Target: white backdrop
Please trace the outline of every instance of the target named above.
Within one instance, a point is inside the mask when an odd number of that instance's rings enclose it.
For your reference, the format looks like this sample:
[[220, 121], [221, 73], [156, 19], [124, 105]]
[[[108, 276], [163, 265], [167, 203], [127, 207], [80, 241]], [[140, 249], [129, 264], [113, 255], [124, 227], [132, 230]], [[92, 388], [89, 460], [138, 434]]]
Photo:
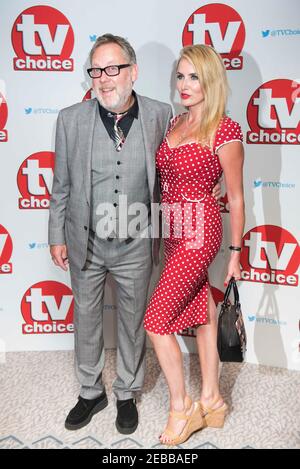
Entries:
[[[300, 0], [254, 0], [250, 2], [229, 0], [225, 3], [173, 0], [143, 2], [138, 0], [86, 0], [39, 1], [15, 0], [2, 0], [0, 20], [0, 193], [1, 197], [0, 232], [0, 360], [5, 360], [5, 351], [69, 349], [73, 347], [72, 321], [73, 303], [69, 275], [55, 268], [50, 261], [47, 243], [48, 206], [53, 174], [55, 121], [59, 110], [83, 99], [91, 85], [86, 73], [88, 54], [97, 36], [109, 32], [127, 37], [136, 49], [140, 72], [135, 88], [137, 92], [172, 104], [176, 114], [180, 109], [172, 78], [176, 58], [183, 45], [200, 42], [212, 44], [223, 55], [232, 91], [228, 105], [228, 115], [240, 123], [244, 132], [246, 156], [245, 169], [246, 223], [242, 258], [243, 280], [240, 284], [240, 294], [248, 336], [247, 361], [300, 370], [299, 336], [300, 304], [298, 281], [299, 249], [297, 241], [299, 230], [299, 163], [300, 74], [298, 57], [300, 32], [299, 28]], [[222, 197], [225, 234], [222, 249], [209, 272], [216, 302], [221, 299], [229, 244], [229, 220], [225, 189]], [[115, 309], [113, 287], [110, 280], [105, 298], [106, 346], [115, 344]], [[194, 350], [194, 331], [190, 330], [180, 340], [184, 351]], [[156, 270], [153, 279], [154, 284], [158, 274]]]

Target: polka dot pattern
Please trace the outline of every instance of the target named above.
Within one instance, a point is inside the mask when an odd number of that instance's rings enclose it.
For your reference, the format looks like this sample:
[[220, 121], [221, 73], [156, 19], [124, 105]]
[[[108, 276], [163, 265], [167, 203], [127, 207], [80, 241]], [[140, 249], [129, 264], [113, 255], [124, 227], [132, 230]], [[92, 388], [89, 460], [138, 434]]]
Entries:
[[[176, 116], [171, 122], [169, 130], [156, 155], [156, 164], [159, 175], [162, 195], [162, 211], [166, 236], [164, 242], [166, 263], [158, 283], [152, 295], [145, 315], [144, 324], [145, 329], [154, 333], [163, 335], [179, 332], [189, 327], [194, 327], [207, 323], [207, 303], [209, 286], [207, 269], [219, 250], [222, 239], [222, 223], [219, 206], [211, 194], [212, 189], [222, 174], [222, 170], [217, 153], [221, 146], [232, 141], [243, 141], [240, 125], [225, 116], [221, 121], [215, 139], [213, 149], [201, 146], [198, 142], [187, 143], [171, 149], [168, 140], [168, 135], [175, 125], [180, 116]], [[193, 243], [197, 239], [198, 243]]]

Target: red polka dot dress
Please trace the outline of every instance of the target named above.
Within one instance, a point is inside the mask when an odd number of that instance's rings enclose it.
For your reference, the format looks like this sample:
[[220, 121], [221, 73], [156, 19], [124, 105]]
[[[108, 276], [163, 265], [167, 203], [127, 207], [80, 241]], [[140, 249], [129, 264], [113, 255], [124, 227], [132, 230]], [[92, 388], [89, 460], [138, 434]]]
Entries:
[[179, 332], [189, 327], [193, 327], [207, 323], [208, 275], [207, 270], [219, 250], [222, 239], [222, 223], [219, 205], [211, 195], [212, 189], [222, 174], [222, 170], [217, 153], [221, 146], [232, 141], [243, 141], [240, 125], [226, 116], [221, 120], [213, 148], [203, 147], [197, 142], [187, 143], [171, 149], [168, 140], [168, 135], [180, 116], [176, 116], [171, 122], [168, 133], [158, 150], [156, 157], [156, 165], [160, 180], [162, 196], [161, 204], [164, 226], [165, 265], [158, 283], [152, 295], [145, 315], [144, 326], [146, 330], [161, 335]]

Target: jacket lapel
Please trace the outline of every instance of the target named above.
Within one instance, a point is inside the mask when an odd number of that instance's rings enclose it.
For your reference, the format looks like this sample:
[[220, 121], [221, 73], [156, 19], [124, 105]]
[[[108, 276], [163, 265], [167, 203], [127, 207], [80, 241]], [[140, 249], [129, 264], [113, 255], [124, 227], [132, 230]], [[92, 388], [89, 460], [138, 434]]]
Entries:
[[89, 101], [89, 105], [84, 108], [79, 115], [78, 122], [79, 148], [79, 152], [82, 165], [83, 177], [85, 189], [86, 197], [89, 204], [90, 204], [91, 188], [91, 168], [92, 150], [93, 138], [95, 123], [96, 115], [98, 107], [96, 98]]

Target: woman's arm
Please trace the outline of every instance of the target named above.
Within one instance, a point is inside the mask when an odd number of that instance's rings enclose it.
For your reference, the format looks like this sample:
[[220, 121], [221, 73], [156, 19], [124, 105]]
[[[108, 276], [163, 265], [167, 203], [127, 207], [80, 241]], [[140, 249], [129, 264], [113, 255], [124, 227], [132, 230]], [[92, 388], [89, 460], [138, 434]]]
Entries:
[[[243, 183], [243, 172], [244, 152], [242, 142], [235, 141], [224, 145], [219, 149], [218, 153], [220, 162], [223, 169], [230, 211], [231, 241], [231, 245], [234, 246], [241, 247], [245, 221]], [[231, 251], [231, 257], [229, 261], [227, 275], [225, 281], [226, 286], [231, 277], [233, 277], [237, 280], [241, 278], [240, 263], [240, 251]]]

